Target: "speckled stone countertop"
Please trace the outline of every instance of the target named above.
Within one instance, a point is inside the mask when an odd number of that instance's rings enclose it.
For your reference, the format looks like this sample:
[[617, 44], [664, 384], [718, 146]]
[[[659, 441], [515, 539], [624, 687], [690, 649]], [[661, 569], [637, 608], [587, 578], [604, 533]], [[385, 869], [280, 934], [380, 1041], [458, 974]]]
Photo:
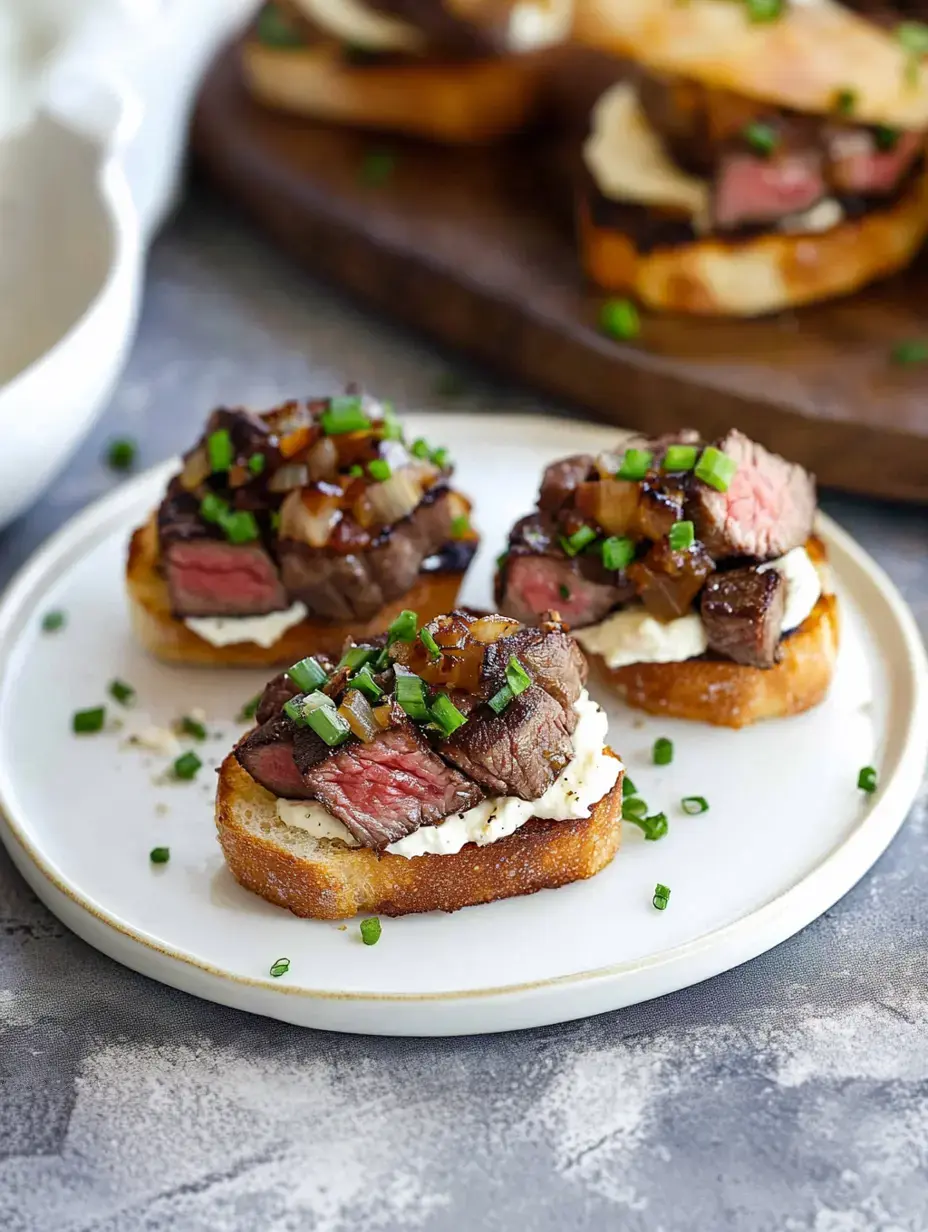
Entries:
[[[334, 1036], [292, 1028], [198, 1001], [122, 969], [73, 937], [35, 901], [0, 848], [0, 1228], [5, 1232], [266, 1232], [595, 1230], [633, 1232], [924, 1232], [928, 1223], [928, 834], [924, 797], [891, 848], [851, 894], [803, 933], [750, 964], [677, 995], [588, 1021], [507, 1036], [423, 1041]], [[208, 407], [222, 400], [268, 403], [283, 393], [322, 391], [353, 378], [410, 407], [431, 404], [449, 361], [308, 281], [213, 204], [199, 199], [186, 208], [154, 247], [139, 337], [111, 406], [54, 493], [0, 538], [0, 581], [4, 581], [55, 526], [115, 482], [99, 461], [106, 440], [124, 432], [141, 441], [141, 465], [154, 463], [186, 446]], [[823, 503], [888, 569], [928, 632], [928, 517], [924, 512], [834, 498]], [[455, 404], [529, 407], [533, 401], [468, 376], [469, 392]]]

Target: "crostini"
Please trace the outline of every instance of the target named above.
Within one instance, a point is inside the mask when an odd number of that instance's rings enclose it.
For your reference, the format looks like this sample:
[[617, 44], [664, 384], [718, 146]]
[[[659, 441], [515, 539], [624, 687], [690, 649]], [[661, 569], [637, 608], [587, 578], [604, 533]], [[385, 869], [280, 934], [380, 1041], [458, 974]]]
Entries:
[[220, 768], [215, 818], [220, 842], [230, 871], [243, 886], [301, 916], [335, 919], [366, 913], [393, 915], [460, 908], [559, 886], [594, 875], [612, 860], [620, 840], [623, 765], [606, 746], [607, 717], [585, 691], [586, 662], [576, 643], [555, 620], [531, 628], [499, 616], [454, 611], [420, 626], [415, 612], [405, 611], [379, 640], [347, 644], [337, 663], [319, 656], [298, 662], [267, 685], [256, 714], [258, 726], [244, 737]]
[[813, 477], [734, 430], [710, 445], [693, 432], [632, 442], [617, 452], [569, 457], [546, 468], [536, 511], [515, 524], [496, 576], [496, 600], [500, 611], [524, 622], [554, 608], [630, 705], [655, 713], [732, 727], [807, 710], [822, 701], [830, 685], [838, 647], [838, 603], [830, 588], [824, 544], [812, 533], [817, 496]]
[[445, 450], [420, 439], [408, 444], [390, 405], [353, 393], [340, 397], [288, 402], [262, 414], [226, 409], [213, 411], [202, 439], [190, 450], [153, 517], [131, 536], [126, 582], [133, 627], [142, 644], [160, 659], [187, 664], [265, 666], [289, 663], [308, 653], [338, 654], [346, 637], [362, 638], [380, 632], [410, 603], [427, 618], [454, 605], [462, 578], [478, 546], [467, 499], [449, 486], [452, 467]]

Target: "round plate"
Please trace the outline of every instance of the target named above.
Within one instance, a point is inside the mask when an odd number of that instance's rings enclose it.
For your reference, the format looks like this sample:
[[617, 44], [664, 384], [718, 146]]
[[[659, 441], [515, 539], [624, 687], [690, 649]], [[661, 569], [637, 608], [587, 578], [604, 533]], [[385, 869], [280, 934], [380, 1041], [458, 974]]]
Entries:
[[[738, 732], [637, 715], [592, 689], [610, 710], [610, 739], [651, 808], [668, 813], [669, 834], [654, 844], [629, 825], [614, 864], [588, 882], [456, 913], [386, 919], [376, 947], [362, 945], [357, 925], [300, 920], [241, 889], [224, 867], [212, 824], [213, 770], [244, 726], [233, 717], [264, 681], [260, 674], [168, 668], [149, 660], [132, 642], [123, 597], [123, 565], [127, 536], [157, 502], [170, 466], [134, 480], [75, 519], [48, 543], [12, 584], [0, 609], [0, 788], [7, 846], [34, 890], [69, 927], [103, 952], [151, 977], [214, 1001], [308, 1026], [381, 1034], [459, 1034], [541, 1025], [612, 1009], [672, 991], [732, 967], [784, 940], [833, 904], [870, 867], [899, 828], [918, 789], [928, 735], [925, 656], [914, 622], [890, 581], [866, 554], [825, 517], [819, 522], [835, 571], [843, 615], [842, 649], [831, 695], [817, 711]], [[513, 520], [532, 506], [542, 466], [553, 457], [615, 444], [615, 433], [589, 425], [519, 417], [409, 415], [410, 432], [450, 446], [461, 488], [473, 496], [484, 543], [461, 600], [488, 606], [493, 561]], [[207, 713], [208, 739], [196, 748], [205, 763], [194, 782], [174, 783], [165, 775], [172, 755], [142, 749], [128, 738], [150, 724], [162, 728], [196, 707]], [[72, 735], [71, 712], [108, 701], [109, 728], [97, 736]], [[125, 710], [106, 696], [112, 678], [128, 680], [137, 690], [138, 706]], [[653, 767], [649, 752], [657, 735], [672, 738], [675, 752], [671, 766]], [[857, 790], [858, 769], [869, 763], [880, 769], [880, 788], [872, 797]], [[41, 614], [55, 607], [67, 612], [67, 625], [55, 634], [41, 631]], [[684, 816], [678, 802], [686, 795], [704, 795], [711, 809], [698, 817]], [[650, 901], [657, 881], [672, 887], [669, 909], [658, 913]], [[155, 846], [170, 846], [170, 863], [154, 867], [148, 853]], [[289, 974], [273, 980], [268, 969], [280, 957], [290, 958]]]

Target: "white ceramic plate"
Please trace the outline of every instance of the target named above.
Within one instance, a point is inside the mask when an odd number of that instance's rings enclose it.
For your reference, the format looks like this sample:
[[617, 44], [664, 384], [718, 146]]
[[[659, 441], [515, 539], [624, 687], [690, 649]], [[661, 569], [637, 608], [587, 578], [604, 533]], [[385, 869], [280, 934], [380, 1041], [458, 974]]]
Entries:
[[[215, 766], [242, 727], [232, 717], [264, 680], [255, 674], [171, 669], [148, 660], [132, 643], [123, 601], [122, 568], [127, 536], [160, 496], [168, 469], [141, 476], [81, 515], [46, 545], [10, 588], [0, 611], [0, 786], [9, 850], [36, 892], [73, 930], [107, 954], [153, 978], [219, 1002], [300, 1024], [366, 1033], [451, 1035], [540, 1025], [616, 1008], [674, 990], [730, 968], [787, 938], [833, 904], [871, 866], [900, 826], [919, 786], [927, 740], [925, 656], [914, 622], [888, 578], [844, 533], [822, 518], [843, 607], [843, 642], [835, 684], [827, 703], [811, 714], [738, 732], [649, 718], [610, 703], [611, 740], [650, 805], [669, 814], [669, 835], [651, 844], [631, 825], [615, 863], [589, 882], [457, 913], [384, 920], [380, 944], [363, 947], [356, 926], [299, 920], [240, 889], [224, 868], [212, 825], [213, 773], [207, 764], [191, 785], [160, 781], [169, 758], [125, 746], [127, 732], [150, 722], [163, 726], [196, 705], [208, 712], [211, 736], [200, 754]], [[553, 457], [615, 442], [615, 432], [540, 418], [409, 416], [410, 430], [451, 447], [462, 488], [474, 497], [484, 543], [463, 598], [487, 605], [492, 562], [512, 521], [531, 507], [542, 466]], [[133, 683], [140, 701], [122, 730], [78, 738], [69, 731], [72, 711], [103, 701], [113, 676]], [[674, 740], [674, 764], [661, 769], [650, 764], [650, 746], [659, 734]], [[880, 790], [868, 797], [856, 789], [858, 769], [868, 763], [880, 768]], [[691, 793], [707, 796], [711, 810], [698, 818], [682, 815], [678, 800]], [[40, 632], [41, 615], [53, 607], [67, 611], [67, 627], [56, 635]], [[658, 913], [650, 901], [658, 880], [673, 890], [669, 909]], [[153, 868], [147, 854], [157, 844], [171, 847], [170, 864]], [[283, 955], [291, 960], [290, 974], [274, 981], [268, 968]]]

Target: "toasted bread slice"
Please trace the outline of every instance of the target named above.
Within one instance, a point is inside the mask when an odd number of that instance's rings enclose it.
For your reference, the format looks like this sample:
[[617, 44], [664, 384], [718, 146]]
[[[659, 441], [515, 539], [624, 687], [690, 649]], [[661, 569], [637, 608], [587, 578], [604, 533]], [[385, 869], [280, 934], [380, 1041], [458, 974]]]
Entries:
[[543, 97], [544, 67], [542, 59], [531, 55], [458, 62], [419, 62], [353, 65], [346, 61], [336, 43], [324, 41], [293, 49], [273, 48], [249, 37], [242, 46], [245, 79], [254, 97], [268, 106], [320, 120], [357, 127], [383, 130], [453, 144], [481, 144], [520, 129], [536, 114]]
[[584, 194], [578, 200], [578, 229], [582, 263], [591, 281], [605, 290], [629, 293], [649, 308], [662, 312], [742, 317], [758, 316], [849, 293], [908, 265], [928, 233], [928, 173], [920, 173], [896, 201], [814, 234], [789, 234], [773, 231], [751, 237], [730, 239], [714, 236], [642, 253], [632, 237], [615, 228], [596, 223]]
[[278, 820], [277, 798], [251, 778], [230, 753], [220, 768], [215, 817], [219, 838], [229, 868], [242, 886], [304, 918], [339, 919], [365, 913], [393, 916], [437, 910], [446, 911], [553, 888], [596, 875], [613, 859], [621, 840], [622, 772], [611, 791], [598, 802], [589, 819], [566, 821], [532, 819], [514, 833], [487, 846], [469, 844], [453, 855], [428, 854], [411, 858], [346, 845], [333, 839], [318, 839]]
[[454, 608], [463, 577], [463, 572], [422, 573], [411, 591], [386, 605], [374, 619], [336, 624], [307, 619], [287, 629], [277, 641], [267, 648], [249, 641], [214, 647], [172, 614], [167, 584], [158, 567], [158, 537], [154, 518], [134, 532], [130, 542], [127, 566], [127, 584], [131, 623], [136, 636], [148, 651], [163, 661], [202, 666], [270, 667], [290, 664], [308, 654], [322, 653], [337, 658], [348, 635], [359, 641], [383, 631], [404, 608], [413, 609], [423, 623]]

